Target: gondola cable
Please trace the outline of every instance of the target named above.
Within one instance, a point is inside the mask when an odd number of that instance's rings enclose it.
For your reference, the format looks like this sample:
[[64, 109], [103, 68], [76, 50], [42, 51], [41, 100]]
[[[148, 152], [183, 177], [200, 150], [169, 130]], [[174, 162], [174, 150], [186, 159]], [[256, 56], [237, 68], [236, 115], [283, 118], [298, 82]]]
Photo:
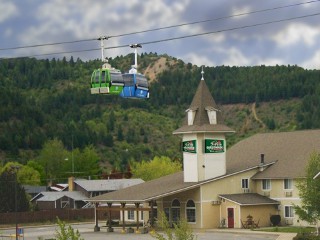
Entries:
[[[178, 24], [164, 27], [149, 29], [145, 30], [126, 33], [115, 35], [111, 35], [106, 38], [114, 38], [132, 35], [143, 33], [168, 29], [172, 28], [185, 26], [203, 23], [215, 21], [222, 20], [235, 17], [258, 13], [277, 10], [285, 8], [308, 4], [312, 3], [319, 2], [320, 0], [313, 0], [311, 1], [301, 3], [293, 4], [282, 6], [271, 8], [259, 10], [243, 13], [226, 16], [213, 19], [202, 20], [193, 22], [187, 23]], [[91, 41], [97, 40], [97, 38], [91, 38], [87, 39], [77, 40], [71, 41], [67, 41], [51, 43], [40, 44], [23, 46], [12, 47], [4, 48], [0, 48], [0, 51], [11, 50], [23, 49], [28, 48], [32, 48], [48, 46], [67, 44], [71, 44], [75, 43]], [[83, 50], [86, 51], [91, 51], [89, 50]], [[93, 49], [96, 50], [98, 49]]]
[[[300, 16], [277, 20], [249, 25], [242, 26], [219, 30], [201, 33], [195, 34], [176, 37], [162, 39], [138, 43], [142, 45], [152, 44], [170, 41], [188, 38], [206, 35], [220, 33], [224, 32], [237, 30], [266, 25], [288, 21], [310, 17], [312, 17], [320, 15], [319, 11], [318, 13], [316, 13]], [[50, 53], [40, 54], [25, 56], [21, 56], [9, 58], [0, 58], [1, 59], [9, 59], [22, 58], [35, 57], [52, 55], [67, 54], [71, 53], [84, 52], [100, 50], [100, 48], [93, 48], [95, 49], [76, 50], [70, 51], [66, 51]], [[126, 44], [122, 45], [114, 46], [103, 48], [106, 49], [116, 49], [121, 48], [128, 47], [129, 44]]]

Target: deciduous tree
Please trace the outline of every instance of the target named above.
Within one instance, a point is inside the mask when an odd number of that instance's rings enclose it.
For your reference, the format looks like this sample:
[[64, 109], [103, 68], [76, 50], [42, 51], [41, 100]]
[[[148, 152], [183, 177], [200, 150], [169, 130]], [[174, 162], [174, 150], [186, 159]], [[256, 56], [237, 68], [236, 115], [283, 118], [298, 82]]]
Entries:
[[312, 224], [315, 224], [317, 229], [317, 235], [319, 235], [320, 210], [320, 178], [314, 179], [314, 177], [320, 170], [320, 154], [315, 152], [311, 154], [308, 164], [306, 168], [306, 177], [298, 182], [297, 187], [299, 190], [299, 195], [301, 199], [301, 205], [295, 205], [295, 212], [299, 215], [300, 219], [304, 220]]
[[132, 172], [134, 177], [144, 179], [142, 180], [148, 181], [154, 179], [180, 171], [182, 167], [181, 163], [174, 161], [167, 157], [161, 156], [163, 157], [159, 157], [155, 156], [153, 160], [149, 161], [143, 161], [139, 163], [133, 163], [132, 166]]

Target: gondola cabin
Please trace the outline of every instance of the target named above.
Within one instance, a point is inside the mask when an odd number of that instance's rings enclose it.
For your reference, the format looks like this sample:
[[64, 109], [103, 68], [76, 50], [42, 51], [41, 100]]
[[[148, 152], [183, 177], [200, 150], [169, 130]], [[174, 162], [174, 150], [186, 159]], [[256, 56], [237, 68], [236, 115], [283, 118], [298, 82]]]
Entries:
[[145, 99], [149, 98], [149, 91], [148, 82], [145, 76], [139, 73], [125, 73], [127, 74], [123, 74], [124, 86], [122, 91], [120, 94], [121, 97], [126, 98], [134, 98]]
[[102, 68], [94, 70], [91, 77], [91, 94], [114, 94], [118, 95], [122, 92], [124, 84], [124, 81], [121, 73], [119, 70], [108, 67], [111, 66], [108, 64], [104, 64]]

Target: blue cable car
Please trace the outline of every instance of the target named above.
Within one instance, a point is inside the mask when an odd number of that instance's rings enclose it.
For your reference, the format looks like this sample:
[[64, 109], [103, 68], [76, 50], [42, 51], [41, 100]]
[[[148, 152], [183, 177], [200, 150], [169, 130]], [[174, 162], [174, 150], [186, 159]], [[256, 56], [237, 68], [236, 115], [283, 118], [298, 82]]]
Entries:
[[132, 67], [132, 68], [129, 72], [122, 75], [123, 77], [124, 84], [122, 92], [120, 94], [121, 97], [126, 98], [149, 99], [149, 88], [147, 79], [144, 75], [137, 72], [137, 49], [138, 47], [142, 48], [140, 44], [133, 44], [135, 45], [130, 45], [130, 47], [135, 49], [135, 63]]

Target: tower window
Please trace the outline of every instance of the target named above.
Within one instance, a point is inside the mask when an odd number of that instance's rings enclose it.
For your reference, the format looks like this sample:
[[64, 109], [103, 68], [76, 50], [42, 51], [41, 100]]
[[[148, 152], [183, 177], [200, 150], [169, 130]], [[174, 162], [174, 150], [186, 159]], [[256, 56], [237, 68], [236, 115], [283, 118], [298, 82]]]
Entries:
[[212, 107], [206, 107], [205, 109], [207, 112], [208, 117], [210, 125], [211, 124], [217, 124], [217, 112], [218, 110]]

